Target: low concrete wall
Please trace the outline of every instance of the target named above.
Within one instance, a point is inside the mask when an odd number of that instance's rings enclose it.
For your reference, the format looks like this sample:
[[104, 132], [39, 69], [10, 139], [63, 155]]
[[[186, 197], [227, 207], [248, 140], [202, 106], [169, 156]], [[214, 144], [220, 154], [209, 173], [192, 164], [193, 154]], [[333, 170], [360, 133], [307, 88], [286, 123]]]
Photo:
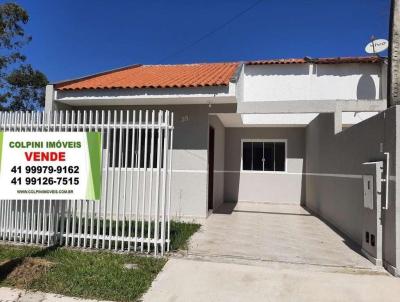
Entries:
[[321, 114], [309, 124], [306, 130], [306, 207], [327, 220], [361, 246], [364, 238], [363, 229], [367, 228], [363, 219], [364, 208], [363, 201], [363, 184], [362, 175], [371, 174], [370, 170], [362, 163], [366, 162], [386, 160], [383, 152], [390, 152], [391, 159], [390, 174], [389, 209], [383, 211], [383, 258], [389, 265], [396, 267], [400, 255], [399, 250], [399, 241], [400, 237], [398, 224], [399, 212], [396, 206], [399, 192], [396, 180], [398, 167], [396, 163], [399, 144], [397, 136], [399, 132], [399, 124], [397, 120], [399, 113], [399, 108], [392, 108], [334, 135], [334, 119], [333, 114]]
[[[224, 180], [225, 201], [232, 202], [241, 201], [262, 202], [289, 203], [300, 204], [304, 196], [303, 176], [304, 156], [304, 128], [226, 128], [225, 135], [225, 182]], [[241, 171], [241, 139], [287, 139], [287, 172], [265, 172]]]

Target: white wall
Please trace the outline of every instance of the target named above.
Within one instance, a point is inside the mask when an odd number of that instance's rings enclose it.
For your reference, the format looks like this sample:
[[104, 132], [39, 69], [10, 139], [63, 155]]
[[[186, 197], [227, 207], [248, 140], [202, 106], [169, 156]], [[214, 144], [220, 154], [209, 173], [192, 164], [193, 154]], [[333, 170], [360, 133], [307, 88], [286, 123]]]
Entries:
[[[214, 86], [202, 87], [180, 88], [158, 88], [136, 89], [101, 89], [75, 90], [55, 91], [55, 100], [61, 103], [73, 106], [87, 106], [96, 105], [100, 106], [119, 105], [148, 105], [199, 104], [236, 103], [236, 86], [233, 82], [226, 86]], [[46, 111], [50, 105], [49, 100], [46, 104]]]
[[338, 100], [377, 99], [381, 98], [381, 86], [380, 82], [381, 74], [381, 64], [294, 64], [292, 65], [246, 65], [244, 71], [244, 97], [243, 101], [282, 101], [305, 100]]

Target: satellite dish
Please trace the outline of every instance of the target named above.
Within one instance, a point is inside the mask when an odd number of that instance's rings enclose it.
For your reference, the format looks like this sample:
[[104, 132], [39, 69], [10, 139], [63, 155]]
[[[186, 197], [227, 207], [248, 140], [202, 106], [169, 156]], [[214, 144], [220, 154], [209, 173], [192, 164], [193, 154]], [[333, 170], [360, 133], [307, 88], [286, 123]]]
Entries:
[[383, 51], [387, 49], [389, 44], [389, 43], [387, 40], [383, 39], [376, 39], [366, 45], [365, 50], [367, 53], [371, 54], [375, 54]]

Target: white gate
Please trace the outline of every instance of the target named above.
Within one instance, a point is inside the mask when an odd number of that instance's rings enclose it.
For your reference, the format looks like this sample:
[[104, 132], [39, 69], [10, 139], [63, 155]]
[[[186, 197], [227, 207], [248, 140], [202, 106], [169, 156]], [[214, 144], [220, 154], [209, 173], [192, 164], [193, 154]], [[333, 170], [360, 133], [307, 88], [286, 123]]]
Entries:
[[49, 113], [39, 112], [0, 112], [0, 131], [17, 132], [42, 132], [59, 131], [68, 132], [97, 131], [101, 133], [102, 141], [102, 196], [100, 201], [80, 200], [1, 200], [1, 187], [0, 191], [0, 240], [30, 244], [52, 245], [57, 244], [74, 247], [122, 250], [162, 254], [170, 249], [170, 220], [173, 130], [173, 114], [168, 111], [136, 111], [122, 110], [120, 111], [57, 111]]

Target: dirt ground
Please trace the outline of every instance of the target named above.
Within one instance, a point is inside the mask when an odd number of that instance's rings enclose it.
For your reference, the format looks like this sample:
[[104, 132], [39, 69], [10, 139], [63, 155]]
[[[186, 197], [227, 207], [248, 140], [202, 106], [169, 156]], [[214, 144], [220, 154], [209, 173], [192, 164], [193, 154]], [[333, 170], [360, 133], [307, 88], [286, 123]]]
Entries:
[[27, 257], [23, 260], [21, 264], [15, 267], [8, 275], [6, 279], [7, 283], [18, 288], [25, 288], [37, 279], [43, 274], [47, 272], [47, 270], [51, 268], [54, 264], [44, 259]]

